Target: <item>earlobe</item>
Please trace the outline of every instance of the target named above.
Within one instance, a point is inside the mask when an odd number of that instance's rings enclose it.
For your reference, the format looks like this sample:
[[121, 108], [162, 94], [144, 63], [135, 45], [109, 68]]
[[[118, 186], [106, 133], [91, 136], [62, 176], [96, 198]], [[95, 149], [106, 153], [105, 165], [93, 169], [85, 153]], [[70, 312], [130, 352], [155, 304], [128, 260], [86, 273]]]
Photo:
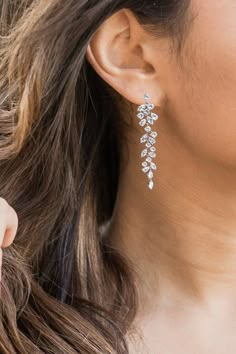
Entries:
[[[86, 57], [89, 62], [100, 77], [110, 85], [115, 90], [121, 94], [124, 98], [133, 103], [139, 105], [142, 101], [144, 93], [148, 91], [151, 95], [153, 99], [158, 91], [157, 83], [158, 83], [154, 66], [146, 59], [151, 56], [144, 52], [148, 50], [148, 35], [139, 23], [134, 15], [128, 9], [122, 9], [104, 22], [96, 32], [92, 38], [87, 48]], [[155, 106], [159, 103], [154, 101]]]

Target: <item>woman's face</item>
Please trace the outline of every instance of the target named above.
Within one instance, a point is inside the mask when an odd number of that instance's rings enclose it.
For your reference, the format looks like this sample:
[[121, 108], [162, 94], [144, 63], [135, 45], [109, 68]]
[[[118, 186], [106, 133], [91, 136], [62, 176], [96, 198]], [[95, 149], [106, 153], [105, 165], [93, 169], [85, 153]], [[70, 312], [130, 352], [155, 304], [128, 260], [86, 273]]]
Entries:
[[[228, 167], [236, 167], [236, 0], [190, 0], [190, 20], [190, 25], [180, 56], [173, 54], [172, 39], [153, 36], [144, 34], [132, 17], [126, 17], [121, 13], [105, 23], [97, 33], [91, 47], [96, 60], [92, 60], [91, 51], [88, 57], [99, 74], [116, 90], [129, 101], [135, 104], [141, 104], [140, 98], [146, 91], [150, 94], [154, 104], [160, 107], [158, 124], [157, 128], [159, 133], [159, 147], [160, 169], [169, 162], [172, 155], [174, 164], [177, 159], [179, 164], [187, 166], [194, 156], [203, 161], [224, 165]], [[134, 157], [136, 148], [131, 144], [132, 153]], [[188, 162], [186, 158], [188, 153]]]
[[236, 0], [191, 0], [192, 11], [195, 17], [182, 53], [182, 66], [174, 60], [170, 63], [166, 90], [168, 97], [168, 124], [174, 128], [174, 132], [189, 149], [204, 159], [222, 163], [228, 166], [236, 167]]

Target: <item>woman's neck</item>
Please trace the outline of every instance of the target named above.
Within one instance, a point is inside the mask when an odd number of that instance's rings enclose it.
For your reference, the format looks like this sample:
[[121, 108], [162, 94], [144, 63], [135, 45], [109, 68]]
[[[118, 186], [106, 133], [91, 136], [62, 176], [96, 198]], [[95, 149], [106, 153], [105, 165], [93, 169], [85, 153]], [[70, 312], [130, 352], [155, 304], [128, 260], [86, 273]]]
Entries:
[[163, 294], [171, 294], [176, 301], [188, 299], [204, 306], [213, 306], [219, 301], [228, 304], [236, 297], [236, 189], [235, 185], [236, 171], [225, 170], [223, 166], [218, 166], [189, 155], [184, 150], [166, 151], [166, 156], [160, 152], [158, 165], [160, 169], [156, 172], [154, 189], [150, 191], [145, 185], [145, 175], [138, 171], [139, 165], [139, 156], [134, 149], [131, 161], [125, 169], [120, 182], [118, 196], [110, 231], [113, 246], [117, 248], [134, 263], [138, 275], [137, 279], [140, 296], [150, 300], [150, 305]]

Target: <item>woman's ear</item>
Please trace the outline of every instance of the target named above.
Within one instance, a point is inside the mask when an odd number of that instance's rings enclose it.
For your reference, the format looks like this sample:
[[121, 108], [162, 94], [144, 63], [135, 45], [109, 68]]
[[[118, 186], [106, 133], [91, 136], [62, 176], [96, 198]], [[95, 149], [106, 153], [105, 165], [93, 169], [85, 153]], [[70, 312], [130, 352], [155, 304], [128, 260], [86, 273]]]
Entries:
[[145, 92], [149, 93], [155, 105], [160, 105], [160, 96], [164, 94], [158, 80], [158, 54], [157, 56], [158, 46], [154, 45], [155, 40], [158, 42], [150, 32], [146, 31], [138, 21], [134, 14], [128, 9], [122, 9], [117, 12], [107, 19], [94, 34], [88, 46], [86, 56], [88, 60], [100, 77], [125, 98], [132, 103], [139, 105], [143, 103], [143, 97]]

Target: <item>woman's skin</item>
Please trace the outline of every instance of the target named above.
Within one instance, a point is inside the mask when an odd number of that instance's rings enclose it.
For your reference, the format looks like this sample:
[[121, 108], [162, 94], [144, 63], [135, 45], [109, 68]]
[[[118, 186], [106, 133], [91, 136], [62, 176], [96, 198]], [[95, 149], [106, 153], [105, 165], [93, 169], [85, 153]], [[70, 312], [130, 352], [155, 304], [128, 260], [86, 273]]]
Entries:
[[[108, 19], [99, 29], [91, 40], [87, 53], [87, 58], [97, 72], [106, 82], [123, 96], [124, 100], [132, 103], [132, 126], [128, 141], [129, 160], [122, 173], [111, 231], [113, 245], [132, 260], [137, 272], [136, 280], [140, 299], [140, 305], [136, 320], [137, 327], [142, 331], [147, 353], [158, 354], [236, 354], [236, 135], [236, 0], [192, 0], [191, 8], [194, 18], [182, 50], [181, 57], [177, 57], [171, 38], [152, 37], [150, 33], [144, 30], [129, 10], [122, 10]], [[141, 170], [141, 160], [140, 153], [143, 147], [139, 142], [143, 129], [138, 124], [136, 109], [143, 101], [142, 97], [145, 92], [149, 93], [159, 117], [153, 128], [158, 132], [156, 161], [158, 169], [155, 173], [153, 190], [148, 189], [146, 176]], [[138, 353], [137, 349], [130, 343], [131, 351]]]
[[12, 243], [13, 242], [17, 232], [18, 226], [18, 216], [15, 210], [4, 198], [0, 197], [0, 281], [2, 276], [1, 272], [2, 264], [2, 253], [3, 253], [2, 249], [9, 247]]

